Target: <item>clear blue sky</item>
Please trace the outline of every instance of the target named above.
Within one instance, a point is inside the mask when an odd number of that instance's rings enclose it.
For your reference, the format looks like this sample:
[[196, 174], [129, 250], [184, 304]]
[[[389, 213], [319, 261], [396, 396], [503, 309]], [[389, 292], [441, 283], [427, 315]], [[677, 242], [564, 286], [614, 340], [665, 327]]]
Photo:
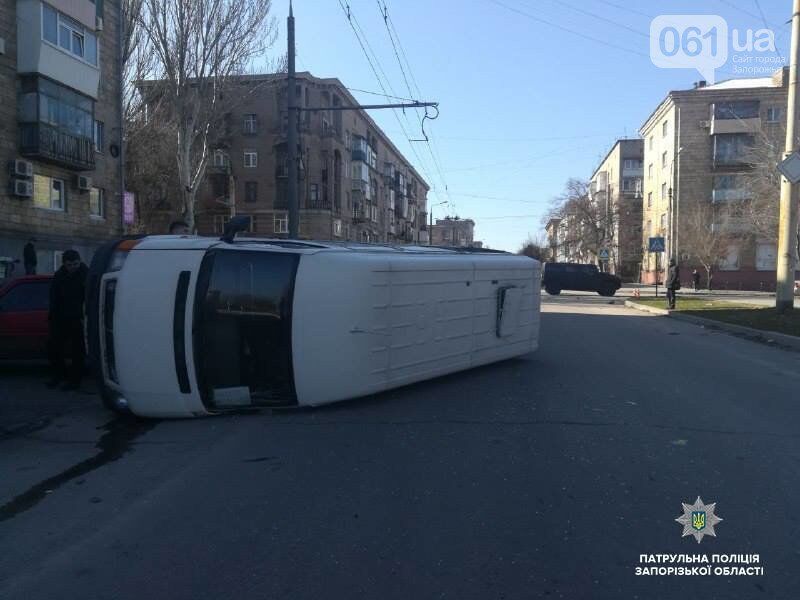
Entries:
[[[692, 69], [659, 69], [649, 60], [649, 29], [652, 18], [661, 14], [716, 14], [725, 18], [731, 28], [760, 30], [765, 22], [775, 31], [778, 54], [789, 57], [791, 0], [709, 0], [654, 2], [620, 0], [496, 0], [519, 13], [489, 0], [384, 0], [424, 99], [440, 102], [440, 119], [427, 123], [441, 175], [426, 144], [408, 142], [392, 111], [371, 111], [372, 116], [430, 184], [429, 205], [450, 199], [451, 205], [432, 208], [435, 216], [456, 215], [476, 220], [476, 237], [491, 247], [515, 251], [528, 236], [542, 233], [541, 216], [569, 177], [589, 178], [595, 166], [618, 137], [636, 137], [638, 128], [670, 89], [687, 89], [702, 76]], [[324, 77], [338, 77], [347, 87], [379, 92], [379, 85], [337, 0], [294, 0], [299, 69]], [[376, 0], [350, 0], [350, 8], [397, 96], [409, 96]], [[289, 0], [272, 0], [280, 31], [274, 52], [285, 52], [285, 24]], [[418, 120], [413, 111], [397, 114], [412, 139], [421, 137]], [[362, 103], [381, 101], [379, 97], [353, 92]], [[733, 76], [717, 72], [717, 82]], [[722, 70], [732, 70], [731, 60]]]

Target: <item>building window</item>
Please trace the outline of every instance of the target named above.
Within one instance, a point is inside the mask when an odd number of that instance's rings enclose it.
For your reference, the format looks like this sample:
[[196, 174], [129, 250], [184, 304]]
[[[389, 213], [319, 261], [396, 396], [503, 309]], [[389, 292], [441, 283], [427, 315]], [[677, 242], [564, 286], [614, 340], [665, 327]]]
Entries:
[[243, 131], [245, 134], [252, 135], [257, 133], [257, 118], [256, 114], [249, 113], [244, 115], [243, 127]]
[[78, 22], [60, 13], [46, 4], [42, 4], [42, 39], [77, 58], [96, 67], [98, 63], [98, 48], [97, 37], [92, 33], [88, 31]]
[[662, 163], [662, 168], [666, 168], [667, 164], [667, 153], [666, 151], [662, 153], [662, 158], [661, 165]]
[[[231, 219], [230, 215], [214, 215], [214, 232], [222, 235], [227, 224]], [[257, 215], [250, 216], [246, 215], [236, 215], [247, 217], [249, 221], [246, 231], [252, 233], [256, 231], [257, 223]]]
[[652, 221], [648, 220], [646, 224], [646, 229], [645, 234], [649, 237], [651, 236], [652, 232]]
[[213, 151], [212, 165], [215, 167], [223, 168], [229, 166], [229, 157], [226, 151], [219, 149]]
[[258, 190], [258, 186], [257, 182], [253, 181], [246, 181], [245, 184], [245, 202], [250, 203], [257, 202]]
[[274, 214], [274, 233], [288, 233], [288, 217], [285, 213], [283, 214]]
[[651, 151], [653, 150], [654, 144], [654, 137], [655, 136], [651, 135], [648, 142], [649, 148], [647, 148]]
[[648, 178], [651, 179], [652, 179], [653, 175], [653, 165], [651, 162], [648, 167]]
[[758, 118], [760, 103], [758, 100], [747, 100], [743, 101], [718, 102], [713, 105], [713, 115], [714, 119], [725, 120], [732, 120]]
[[106, 214], [104, 189], [92, 187], [90, 191], [89, 196], [89, 214], [94, 217], [105, 218]]
[[760, 271], [771, 271], [776, 269], [777, 259], [777, 249], [775, 243], [763, 243], [759, 242], [756, 247], [756, 269]]
[[257, 167], [257, 151], [244, 151], [244, 167], [249, 168], [253, 168]]
[[737, 271], [740, 267], [739, 255], [740, 251], [738, 246], [734, 244], [728, 246], [727, 251], [725, 256], [719, 260], [719, 269], [723, 271]]
[[18, 115], [20, 123], [42, 123], [66, 135], [85, 138], [88, 147], [95, 136], [94, 103], [92, 99], [77, 93], [64, 86], [40, 77], [24, 77], [21, 82], [18, 103]]
[[348, 129], [345, 133], [345, 149], [349, 151], [351, 148], [351, 135]]
[[660, 197], [661, 201], [666, 199], [667, 185], [666, 183], [662, 183], [661, 188], [661, 193]]
[[660, 230], [663, 234], [666, 230], [666, 213], [662, 213], [660, 217]]
[[336, 237], [341, 237], [342, 235], [342, 222], [340, 219], [337, 219], [333, 220], [333, 235]]
[[714, 143], [713, 156], [715, 164], [720, 165], [728, 165], [745, 164], [754, 145], [754, 136], [747, 134], [719, 134], [714, 136]]
[[662, 125], [662, 137], [667, 137], [668, 133], [668, 121], [664, 121]]
[[41, 175], [34, 175], [34, 205], [39, 208], [63, 211], [65, 210], [65, 186], [63, 180], [53, 178]]
[[95, 119], [94, 124], [93, 139], [95, 153], [96, 152], [102, 153], [104, 145], [104, 122]]
[[768, 107], [766, 115], [766, 121], [770, 123], [775, 123], [780, 121], [782, 117], [782, 111], [780, 107], [772, 106], [774, 107]]
[[319, 184], [311, 184], [309, 192], [309, 199], [312, 204], [313, 205], [319, 202]]
[[638, 184], [639, 179], [631, 177], [627, 177], [623, 179], [623, 191], [627, 191], [632, 192], [637, 190]]

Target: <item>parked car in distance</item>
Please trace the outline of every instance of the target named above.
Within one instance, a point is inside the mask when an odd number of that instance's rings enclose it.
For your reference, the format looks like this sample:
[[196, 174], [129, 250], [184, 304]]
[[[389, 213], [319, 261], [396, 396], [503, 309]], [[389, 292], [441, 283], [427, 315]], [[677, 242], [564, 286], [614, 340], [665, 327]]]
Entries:
[[9, 280], [0, 286], [0, 359], [42, 359], [47, 357], [48, 316], [50, 287], [53, 277], [49, 275], [35, 275], [33, 276], [24, 276]]
[[563, 290], [582, 291], [593, 291], [598, 293], [602, 296], [614, 296], [616, 292], [621, 286], [621, 279], [617, 276], [599, 271], [596, 265], [590, 264], [562, 263], [544, 263], [544, 271], [542, 279], [542, 286], [548, 294], [557, 295]]

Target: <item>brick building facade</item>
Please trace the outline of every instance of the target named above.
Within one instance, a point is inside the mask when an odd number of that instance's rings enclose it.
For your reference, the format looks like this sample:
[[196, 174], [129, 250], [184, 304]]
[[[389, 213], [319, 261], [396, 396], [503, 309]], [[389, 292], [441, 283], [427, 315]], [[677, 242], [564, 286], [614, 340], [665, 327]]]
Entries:
[[87, 262], [97, 245], [121, 232], [120, 169], [120, 135], [119, 2], [115, 0], [1, 0], [0, 5], [0, 233], [0, 256], [21, 259], [23, 246], [31, 238], [35, 238], [39, 273], [48, 273], [60, 266], [60, 254], [66, 248], [76, 248]]
[[[664, 236], [667, 252], [663, 255], [645, 252], [642, 270], [643, 281], [652, 284], [663, 270], [668, 256], [675, 255], [681, 264], [683, 278], [686, 282], [693, 267], [703, 270], [688, 251], [689, 219], [693, 210], [704, 205], [713, 213], [708, 228], [709, 234], [717, 234], [723, 227], [735, 236], [713, 269], [715, 285], [735, 289], [775, 289], [776, 240], [771, 237], [761, 237], [750, 231], [751, 224], [744, 219], [737, 223], [728, 219], [722, 224], [722, 216], [754, 198], [748, 182], [753, 175], [752, 150], [756, 144], [769, 144], [782, 149], [787, 98], [787, 70], [782, 70], [769, 77], [730, 80], [707, 86], [700, 81], [694, 89], [670, 92], [649, 117], [640, 130], [644, 143], [644, 196], [642, 245], [646, 248], [649, 237]], [[779, 192], [775, 190], [776, 207]]]
[[[309, 239], [399, 243], [428, 243], [426, 219], [428, 185], [364, 110], [335, 110], [301, 111], [298, 141], [301, 159], [298, 187], [300, 215], [299, 238]], [[286, 140], [287, 122], [286, 76], [242, 76], [237, 82], [242, 90], [217, 137], [197, 206], [197, 227], [200, 234], [219, 234], [232, 214], [251, 216], [251, 234], [286, 238], [288, 231], [287, 177], [288, 173]], [[315, 78], [308, 73], [298, 73], [296, 91], [298, 105], [304, 108], [354, 106], [359, 104], [337, 78]]]

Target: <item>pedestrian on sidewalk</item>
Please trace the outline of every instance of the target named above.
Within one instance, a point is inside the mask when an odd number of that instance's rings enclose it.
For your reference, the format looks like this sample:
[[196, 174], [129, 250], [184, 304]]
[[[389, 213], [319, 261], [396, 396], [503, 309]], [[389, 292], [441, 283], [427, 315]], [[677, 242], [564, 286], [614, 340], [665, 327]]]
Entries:
[[28, 275], [35, 275], [36, 273], [38, 261], [34, 243], [36, 238], [30, 238], [23, 248], [23, 259], [25, 274]]
[[699, 291], [700, 279], [700, 275], [697, 269], [696, 268], [692, 270], [692, 275], [693, 287], [695, 292]]
[[676, 297], [676, 291], [680, 289], [680, 271], [675, 259], [671, 258], [669, 262], [668, 276], [666, 281], [668, 309], [672, 310], [675, 309]]
[[[84, 332], [83, 322], [85, 293], [88, 270], [77, 251], [71, 249], [65, 251], [62, 256], [62, 265], [55, 274], [50, 289], [49, 324], [48, 354], [53, 375], [47, 385], [52, 388], [63, 382], [62, 390], [78, 390], [84, 369], [85, 357]], [[72, 360], [68, 370], [66, 365], [67, 355]]]

